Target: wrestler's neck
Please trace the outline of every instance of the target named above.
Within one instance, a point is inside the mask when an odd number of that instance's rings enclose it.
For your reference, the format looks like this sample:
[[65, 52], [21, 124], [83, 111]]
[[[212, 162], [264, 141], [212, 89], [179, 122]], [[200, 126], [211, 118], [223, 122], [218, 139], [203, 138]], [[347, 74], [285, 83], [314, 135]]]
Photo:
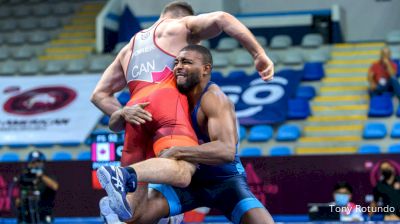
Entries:
[[182, 16], [178, 16], [171, 13], [168, 13], [168, 12], [164, 14], [161, 14], [159, 20], [170, 19], [179, 19], [184, 17]]
[[206, 87], [208, 83], [208, 81], [206, 82], [201, 82], [197, 85], [187, 94], [188, 100], [191, 106], [192, 106], [196, 105], [200, 98], [203, 91]]

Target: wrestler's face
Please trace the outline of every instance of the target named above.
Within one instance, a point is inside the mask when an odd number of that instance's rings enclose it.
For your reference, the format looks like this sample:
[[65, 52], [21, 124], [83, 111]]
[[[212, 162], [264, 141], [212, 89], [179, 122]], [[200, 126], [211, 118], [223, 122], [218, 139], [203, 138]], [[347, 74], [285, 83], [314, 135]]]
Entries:
[[173, 72], [176, 78], [177, 85], [179, 92], [186, 93], [193, 89], [196, 85], [200, 83], [201, 76], [204, 72], [204, 67], [202, 55], [200, 53], [193, 51], [181, 51], [178, 55], [175, 60], [175, 64]]

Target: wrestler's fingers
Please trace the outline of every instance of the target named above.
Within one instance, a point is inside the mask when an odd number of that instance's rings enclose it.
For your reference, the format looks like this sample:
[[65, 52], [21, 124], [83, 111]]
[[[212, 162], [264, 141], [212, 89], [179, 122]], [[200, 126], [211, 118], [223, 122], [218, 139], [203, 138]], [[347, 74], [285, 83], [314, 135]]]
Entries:
[[146, 110], [145, 109], [141, 109], [141, 107], [138, 111], [143, 114], [144, 114], [149, 117], [152, 117], [152, 114]]
[[139, 111], [138, 117], [139, 117], [147, 121], [152, 121], [152, 119], [151, 114], [149, 117], [148, 113], [147, 113], [144, 111]]

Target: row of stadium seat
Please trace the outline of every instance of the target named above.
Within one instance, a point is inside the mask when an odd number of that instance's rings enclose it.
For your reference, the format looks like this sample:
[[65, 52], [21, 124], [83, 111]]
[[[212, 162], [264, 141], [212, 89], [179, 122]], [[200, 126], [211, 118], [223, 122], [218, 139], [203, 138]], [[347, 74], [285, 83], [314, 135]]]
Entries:
[[[19, 63], [15, 61], [8, 61], [0, 64], [0, 75], [7, 76], [12, 76], [17, 74], [22, 75], [56, 74], [64, 73], [71, 74], [79, 74], [91, 72], [96, 73], [103, 72], [110, 63], [112, 59], [109, 55], [104, 56], [92, 57], [88, 60], [84, 59], [79, 60], [61, 61], [46, 61], [32, 60], [26, 61]], [[26, 57], [31, 56], [27, 52], [21, 51], [21, 55], [17, 57]]]
[[[270, 49], [285, 49], [293, 46], [293, 41], [289, 35], [277, 35], [272, 37], [269, 45], [267, 44], [267, 40], [262, 36], [256, 36], [257, 41], [264, 47], [269, 46]], [[322, 35], [317, 33], [310, 33], [303, 36], [300, 46], [304, 48], [316, 48], [321, 46], [324, 44]], [[220, 39], [215, 49], [219, 51], [230, 51], [235, 49], [239, 47], [238, 41], [234, 39], [229, 37], [225, 37]], [[400, 30], [393, 30], [387, 34], [385, 39], [388, 44], [400, 44]], [[209, 47], [209, 44], [205, 43], [205, 46]]]
[[[363, 134], [363, 138], [366, 139], [381, 139], [385, 138], [388, 132], [386, 125], [382, 122], [368, 122], [364, 127]], [[390, 133], [390, 137], [393, 138], [400, 138], [400, 123], [397, 122], [392, 125], [392, 128]]]
[[17, 5], [13, 6], [5, 5], [0, 8], [0, 19], [11, 18], [15, 19], [16, 18], [29, 17], [33, 16], [38, 17], [49, 16], [47, 15], [64, 16], [69, 14], [74, 11], [74, 7], [72, 4], [62, 3], [45, 3], [30, 5]]
[[[46, 16], [48, 17], [40, 18], [31, 17], [17, 20], [13, 19], [9, 19], [0, 21], [0, 32], [9, 32], [8, 36], [12, 37], [16, 37], [16, 35], [20, 35], [24, 36], [28, 34], [28, 32], [37, 31], [43, 30], [46, 31], [58, 28], [63, 24], [65, 24], [68, 22], [68, 18], [60, 18], [52, 16]], [[25, 32], [22, 31], [27, 31]]]
[[[384, 93], [381, 95], [372, 96], [370, 100], [369, 107], [368, 116], [371, 117], [389, 117], [393, 115], [394, 109], [393, 103], [392, 100], [392, 93]], [[397, 108], [396, 115], [398, 117], [400, 117], [400, 107]]]
[[[290, 147], [277, 145], [270, 148], [269, 151], [268, 155], [271, 156], [287, 156], [294, 155], [293, 151]], [[241, 157], [256, 157], [264, 155], [263, 150], [259, 147], [245, 147], [240, 150], [239, 155]], [[380, 146], [372, 144], [364, 144], [366, 145], [362, 145], [358, 148], [357, 153], [362, 154], [378, 154], [383, 153]], [[400, 144], [394, 144], [389, 146], [386, 153], [400, 153]]]
[[[5, 145], [9, 148], [12, 149], [24, 149], [29, 147], [32, 146], [38, 149], [42, 149], [51, 148], [55, 146], [59, 146], [65, 148], [73, 148], [81, 145], [81, 142], [56, 142], [52, 143], [39, 143], [31, 144], [17, 143]], [[91, 143], [85, 142], [86, 143], [83, 143], [87, 145]], [[0, 145], [0, 149], [2, 146], [3, 145]]]
[[[380, 146], [379, 145], [371, 144], [364, 144], [366, 145], [361, 145], [358, 150], [358, 153], [363, 154], [376, 154], [383, 153]], [[390, 145], [387, 149], [387, 153], [400, 153], [400, 144], [392, 144], [394, 145]]]
[[[263, 36], [256, 36], [257, 41], [259, 42], [261, 46], [265, 47], [267, 46], [271, 49], [285, 49], [293, 46], [292, 38], [288, 35], [277, 35], [272, 37], [269, 46], [267, 43], [267, 39]], [[311, 33], [312, 34], [307, 34], [302, 38], [301, 47], [308, 48], [315, 48], [319, 47], [323, 45], [323, 38], [321, 34]], [[219, 51], [230, 51], [235, 49], [239, 47], [240, 45], [238, 41], [234, 39], [229, 37], [225, 37], [220, 39], [215, 49]], [[209, 47], [209, 43], [208, 45], [207, 42], [203, 42], [206, 47]]]
[[[290, 148], [286, 146], [275, 146], [270, 148], [269, 153], [270, 156], [286, 156], [293, 155], [293, 150]], [[240, 158], [241, 157], [256, 157], [261, 156], [265, 153], [263, 153], [261, 148], [257, 147], [245, 147], [244, 149], [243, 147], [239, 153]]]
[[[271, 126], [267, 125], [255, 125], [250, 128], [248, 134], [246, 128], [242, 126], [240, 126], [240, 140], [246, 140], [249, 142], [266, 142], [272, 139], [274, 130]], [[301, 135], [301, 129], [298, 125], [288, 124], [284, 124], [278, 128], [275, 139], [278, 141], [286, 142], [293, 141], [297, 141], [298, 139]]]
[[[66, 151], [57, 151], [53, 153], [51, 158], [47, 160], [56, 161], [69, 161], [74, 159], [77, 160], [89, 160], [91, 159], [91, 155], [90, 151], [84, 150], [86, 151], [81, 151], [77, 156], [75, 159], [70, 152]], [[0, 158], [0, 162], [16, 162], [24, 160], [24, 161], [27, 159], [20, 158], [20, 154], [16, 152], [7, 152], [3, 154], [2, 154]]]
[[[317, 81], [322, 79], [325, 75], [323, 64], [322, 62], [308, 62], [303, 65], [303, 70], [300, 70], [284, 69], [278, 72], [294, 73], [292, 72], [301, 72], [303, 82], [304, 81]], [[234, 80], [239, 80], [250, 75], [257, 77], [259, 73], [255, 72], [251, 74], [247, 74], [245, 70], [237, 69], [234, 70], [231, 70], [227, 75], [223, 75], [221, 72], [217, 71], [213, 71], [211, 75], [211, 77], [212, 81], [219, 82], [217, 81], [222, 80], [226, 78]], [[315, 88], [314, 90], [310, 89], [312, 87], [307, 87], [300, 90], [302, 93], [309, 94], [315, 96]]]

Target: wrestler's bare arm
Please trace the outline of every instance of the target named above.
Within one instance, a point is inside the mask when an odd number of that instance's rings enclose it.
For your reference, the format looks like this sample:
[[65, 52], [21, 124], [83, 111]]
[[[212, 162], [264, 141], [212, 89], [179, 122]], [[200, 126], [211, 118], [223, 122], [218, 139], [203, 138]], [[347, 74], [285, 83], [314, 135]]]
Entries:
[[115, 59], [107, 68], [104, 72], [101, 78], [92, 94], [91, 98], [91, 102], [107, 115], [110, 115], [121, 108], [121, 105], [113, 94], [123, 89], [126, 85], [126, 81], [121, 61], [123, 56], [129, 48], [127, 44], [120, 52]]
[[204, 113], [207, 124], [199, 124], [200, 127], [206, 126], [207, 128], [208, 135], [211, 141], [198, 146], [188, 147], [173, 147], [165, 151], [160, 157], [173, 158], [194, 163], [200, 163], [210, 165], [218, 165], [229, 162], [232, 162], [235, 158], [237, 138], [236, 119], [233, 106], [226, 95], [219, 89], [214, 88], [217, 90], [208, 90], [202, 99], [200, 110]]
[[274, 70], [273, 62], [268, 57], [263, 49], [249, 29], [237, 19], [229, 13], [219, 11], [200, 15], [184, 17], [182, 20], [190, 31], [189, 38], [189, 43], [197, 43], [201, 40], [213, 38], [223, 32], [239, 41], [248, 51], [254, 59], [255, 63], [255, 67], [263, 80], [267, 81], [273, 78]]

